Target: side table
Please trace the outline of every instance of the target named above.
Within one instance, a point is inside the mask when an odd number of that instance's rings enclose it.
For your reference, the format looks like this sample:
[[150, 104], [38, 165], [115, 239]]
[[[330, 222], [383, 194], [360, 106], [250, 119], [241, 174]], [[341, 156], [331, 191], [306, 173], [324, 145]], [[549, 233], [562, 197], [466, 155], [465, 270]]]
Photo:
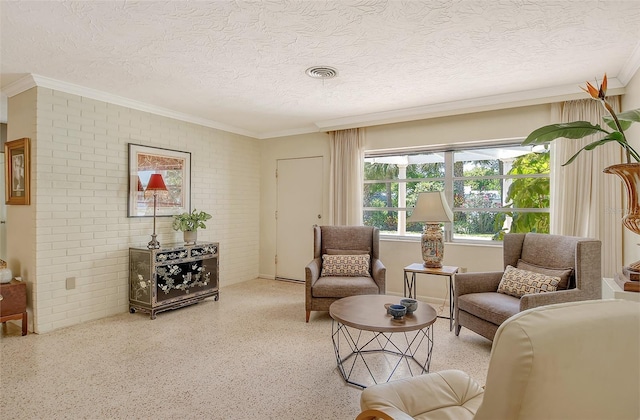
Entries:
[[[450, 321], [450, 331], [453, 331], [454, 308], [454, 304], [453, 300], [454, 296], [453, 278], [460, 268], [453, 266], [444, 266], [440, 268], [432, 268], [426, 267], [421, 263], [414, 263], [404, 268], [404, 296], [407, 297], [417, 299], [417, 295], [416, 274], [420, 274], [444, 276], [449, 277], [449, 291], [448, 295], [449, 301], [450, 313], [450, 317], [438, 316], [438, 318], [449, 319]], [[412, 276], [408, 276], [409, 272]]]
[[27, 335], [28, 316], [26, 310], [26, 283], [14, 279], [8, 283], [0, 284], [0, 324], [10, 320], [22, 320], [22, 336]]

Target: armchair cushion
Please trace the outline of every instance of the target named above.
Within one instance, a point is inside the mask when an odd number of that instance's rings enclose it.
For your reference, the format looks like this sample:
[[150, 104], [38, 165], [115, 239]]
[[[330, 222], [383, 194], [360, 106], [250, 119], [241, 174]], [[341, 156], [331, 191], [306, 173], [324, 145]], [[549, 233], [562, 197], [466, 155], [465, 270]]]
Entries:
[[547, 292], [557, 290], [557, 286], [560, 281], [560, 277], [553, 277], [530, 271], [518, 269], [508, 265], [505, 270], [501, 281], [496, 292], [507, 294], [519, 298], [526, 294]]
[[334, 255], [326, 254], [321, 257], [323, 258], [321, 277], [332, 276], [347, 276], [370, 277], [370, 254]]
[[483, 293], [474, 293], [462, 295], [458, 297], [457, 305], [460, 311], [464, 311], [479, 318], [487, 321], [498, 326], [507, 319], [520, 311], [520, 299], [509, 295], [495, 292], [485, 292]]
[[379, 294], [379, 288], [375, 281], [370, 277], [355, 277], [331, 276], [329, 277], [321, 277], [315, 282], [311, 292], [313, 298], [341, 298], [349, 296], [365, 294]]
[[557, 287], [557, 290], [566, 290], [569, 286], [569, 282], [570, 278], [573, 273], [573, 268], [553, 268], [545, 267], [535, 264], [527, 262], [519, 258], [516, 268], [530, 271], [543, 274], [549, 276], [555, 277], [559, 277], [560, 281]]

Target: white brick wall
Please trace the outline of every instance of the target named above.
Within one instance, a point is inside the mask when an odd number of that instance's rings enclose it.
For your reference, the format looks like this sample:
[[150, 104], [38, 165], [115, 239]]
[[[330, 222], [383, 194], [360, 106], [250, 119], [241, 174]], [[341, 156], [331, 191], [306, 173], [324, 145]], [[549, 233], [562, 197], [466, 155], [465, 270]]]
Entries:
[[[33, 279], [34, 331], [42, 332], [128, 311], [128, 246], [147, 244], [152, 232], [152, 218], [127, 218], [128, 143], [132, 143], [191, 152], [192, 166], [192, 207], [213, 214], [205, 230], [199, 231], [199, 239], [221, 242], [220, 277], [222, 286], [257, 277], [259, 260], [259, 168], [260, 164], [258, 140], [49, 89], [37, 88], [37, 136], [32, 146], [36, 189], [31, 193], [36, 207], [36, 272]], [[182, 233], [171, 230], [171, 218], [158, 218], [157, 227], [158, 238], [161, 243], [180, 242]], [[76, 277], [76, 289], [65, 290], [66, 277]]]

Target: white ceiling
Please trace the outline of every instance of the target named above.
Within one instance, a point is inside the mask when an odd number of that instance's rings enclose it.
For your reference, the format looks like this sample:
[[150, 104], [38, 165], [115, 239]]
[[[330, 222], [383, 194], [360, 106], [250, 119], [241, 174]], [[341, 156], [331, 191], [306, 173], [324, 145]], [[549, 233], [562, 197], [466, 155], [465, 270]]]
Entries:
[[[8, 97], [35, 84], [123, 104], [259, 138], [381, 123], [529, 103], [581, 94], [578, 86], [608, 73], [611, 86], [623, 87], [640, 67], [640, 1], [431, 0], [415, 1], [342, 0], [330, 1], [0, 1], [1, 70], [0, 87]], [[304, 70], [313, 65], [333, 66], [340, 72], [337, 78], [323, 81], [307, 77]]]

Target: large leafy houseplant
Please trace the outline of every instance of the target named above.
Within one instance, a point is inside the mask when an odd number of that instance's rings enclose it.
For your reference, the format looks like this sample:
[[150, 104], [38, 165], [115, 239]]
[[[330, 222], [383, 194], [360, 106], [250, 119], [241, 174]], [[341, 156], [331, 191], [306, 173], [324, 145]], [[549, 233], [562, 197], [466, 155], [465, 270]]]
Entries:
[[[582, 151], [589, 151], [608, 143], [615, 142], [623, 148], [627, 163], [612, 165], [604, 169], [604, 173], [611, 173], [617, 175], [623, 180], [627, 196], [627, 203], [626, 214], [622, 220], [623, 225], [632, 232], [640, 235], [640, 154], [629, 144], [624, 131], [630, 127], [634, 122], [640, 122], [640, 108], [616, 114], [606, 99], [607, 83], [607, 78], [605, 73], [601, 84], [597, 89], [587, 81], [586, 88], [581, 88], [594, 99], [600, 101], [609, 115], [603, 117], [605, 127], [585, 121], [548, 125], [533, 131], [524, 141], [523, 145], [544, 144], [559, 138], [580, 139], [590, 135], [602, 134], [603, 137], [588, 144], [575, 153], [563, 166], [572, 163]], [[640, 260], [624, 268], [640, 273]]]
[[640, 122], [640, 108], [616, 114], [610, 104], [606, 100], [607, 78], [605, 73], [602, 83], [597, 89], [587, 81], [587, 87], [580, 87], [594, 99], [600, 101], [608, 113], [603, 119], [605, 127], [585, 121], [579, 121], [548, 125], [535, 130], [524, 140], [523, 145], [535, 145], [546, 144], [558, 138], [581, 139], [590, 135], [601, 134], [603, 137], [583, 147], [568, 160], [563, 166], [572, 163], [582, 151], [590, 151], [599, 146], [612, 142], [618, 143], [624, 150], [627, 163], [640, 162], [640, 155], [628, 142], [624, 130], [628, 129], [633, 122]]

